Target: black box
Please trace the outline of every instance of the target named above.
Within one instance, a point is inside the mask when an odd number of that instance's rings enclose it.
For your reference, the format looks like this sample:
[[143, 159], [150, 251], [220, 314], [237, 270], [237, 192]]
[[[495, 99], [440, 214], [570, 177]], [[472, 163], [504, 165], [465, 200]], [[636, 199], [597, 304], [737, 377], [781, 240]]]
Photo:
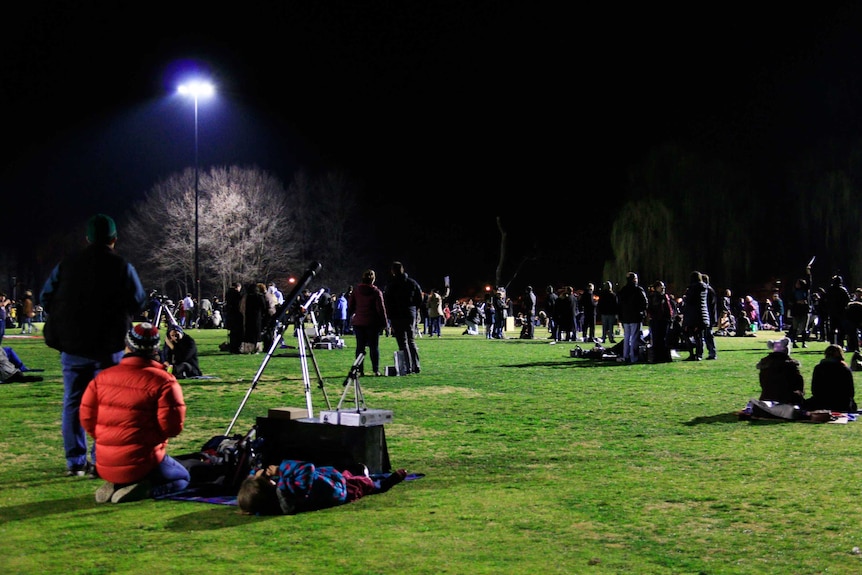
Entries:
[[277, 464], [284, 459], [294, 459], [312, 462], [317, 465], [330, 465], [339, 469], [344, 469], [361, 462], [366, 465], [370, 473], [387, 473], [391, 471], [391, 467], [383, 425], [366, 427], [334, 425], [320, 422], [312, 417], [293, 420], [257, 417], [257, 438], [264, 438], [262, 449], [265, 465]]

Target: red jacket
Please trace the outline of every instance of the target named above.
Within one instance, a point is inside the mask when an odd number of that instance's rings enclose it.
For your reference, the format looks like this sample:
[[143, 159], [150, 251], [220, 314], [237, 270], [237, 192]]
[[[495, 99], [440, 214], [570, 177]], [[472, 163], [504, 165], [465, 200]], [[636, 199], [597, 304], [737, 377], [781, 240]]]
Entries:
[[83, 396], [80, 408], [80, 421], [85, 430], [94, 438], [96, 446], [96, 468], [100, 477], [106, 481], [116, 483], [131, 483], [141, 480], [163, 460], [168, 439], [178, 435], [183, 429], [186, 408], [181, 387], [173, 375], [167, 372], [159, 362], [139, 355], [126, 355], [119, 364], [102, 371], [89, 384]]
[[365, 326], [375, 328], [385, 328], [388, 322], [387, 314], [384, 302], [384, 296], [380, 289], [372, 284], [359, 283], [349, 297], [348, 306], [349, 314], [352, 315], [352, 324], [358, 326]]

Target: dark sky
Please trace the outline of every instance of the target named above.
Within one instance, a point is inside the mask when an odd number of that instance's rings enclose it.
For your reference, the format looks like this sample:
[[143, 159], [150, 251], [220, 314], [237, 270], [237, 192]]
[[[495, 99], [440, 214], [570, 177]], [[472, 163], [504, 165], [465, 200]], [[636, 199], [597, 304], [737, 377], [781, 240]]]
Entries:
[[[415, 237], [400, 239], [385, 257], [403, 257], [435, 274], [493, 275], [498, 240], [492, 218], [500, 214], [512, 229], [535, 238], [540, 250], [571, 254], [558, 273], [571, 276], [584, 270], [596, 281], [607, 252], [606, 228], [625, 189], [627, 167], [667, 140], [683, 140], [709, 156], [725, 158], [753, 171], [766, 191], [775, 190], [774, 170], [814, 140], [856, 132], [862, 12], [852, 1], [821, 7], [753, 7], [748, 4], [589, 7], [563, 3], [551, 8], [528, 3], [479, 1], [425, 2], [274, 2], [242, 3], [156, 2], [120, 8], [103, 2], [47, 2], [11, 9], [4, 34], [1, 88], [8, 150], [0, 174], [3, 197], [15, 207], [2, 230], [4, 245], [17, 245], [35, 221], [52, 228], [79, 221], [96, 210], [114, 214], [138, 199], [158, 180], [193, 163], [193, 107], [172, 93], [190, 63], [209, 73], [218, 87], [218, 98], [200, 104], [200, 165], [257, 165], [289, 181], [296, 168], [344, 170], [363, 186], [362, 200], [378, 218], [412, 218]], [[591, 202], [608, 206], [593, 216], [583, 207]]]

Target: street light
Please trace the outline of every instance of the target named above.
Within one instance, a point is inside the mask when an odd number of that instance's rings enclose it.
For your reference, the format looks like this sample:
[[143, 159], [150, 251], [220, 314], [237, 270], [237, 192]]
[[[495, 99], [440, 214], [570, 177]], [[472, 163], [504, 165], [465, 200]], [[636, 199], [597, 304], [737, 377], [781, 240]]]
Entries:
[[178, 92], [184, 96], [192, 97], [194, 101], [194, 129], [195, 199], [194, 266], [194, 271], [197, 301], [195, 305], [195, 315], [199, 318], [199, 309], [201, 298], [200, 266], [199, 251], [199, 173], [198, 150], [198, 104], [199, 98], [212, 96], [214, 92], [214, 86], [208, 82], [200, 81], [194, 81], [178, 86]]

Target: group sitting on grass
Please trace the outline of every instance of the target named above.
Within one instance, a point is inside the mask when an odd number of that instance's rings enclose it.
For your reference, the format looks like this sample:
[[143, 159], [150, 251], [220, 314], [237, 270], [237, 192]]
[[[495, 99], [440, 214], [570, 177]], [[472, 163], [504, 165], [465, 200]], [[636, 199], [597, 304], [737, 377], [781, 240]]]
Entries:
[[824, 357], [813, 370], [811, 384], [811, 397], [805, 398], [804, 392], [804, 380], [800, 370], [800, 362], [790, 356], [791, 340], [786, 337], [778, 340], [770, 340], [767, 347], [772, 351], [758, 362], [759, 378], [761, 389], [760, 400], [797, 406], [807, 411], [822, 410], [844, 413], [855, 413], [857, 409], [852, 372], [844, 357], [844, 349], [838, 344], [829, 344], [824, 351]]

